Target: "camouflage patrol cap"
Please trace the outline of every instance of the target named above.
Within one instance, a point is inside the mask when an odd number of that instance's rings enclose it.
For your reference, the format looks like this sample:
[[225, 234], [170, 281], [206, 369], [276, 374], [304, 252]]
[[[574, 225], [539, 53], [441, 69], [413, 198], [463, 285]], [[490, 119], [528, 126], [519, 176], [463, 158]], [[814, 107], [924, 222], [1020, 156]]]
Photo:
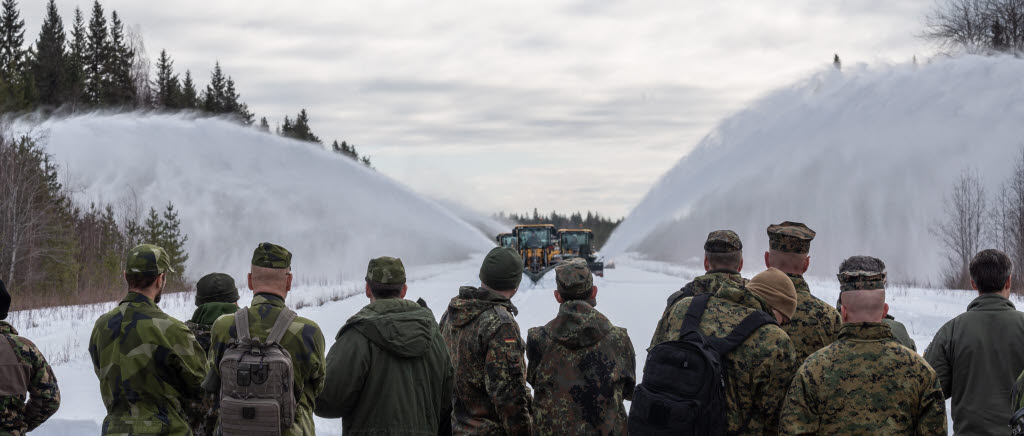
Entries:
[[373, 282], [383, 284], [406, 284], [406, 276], [404, 266], [401, 260], [402, 259], [384, 256], [370, 260], [368, 266], [367, 272], [365, 280], [368, 282]]
[[709, 233], [703, 249], [710, 253], [728, 253], [742, 251], [742, 244], [738, 235], [733, 230], [717, 230]]
[[585, 260], [581, 258], [575, 258], [556, 267], [556, 282], [559, 293], [565, 298], [574, 299], [582, 299], [589, 298], [593, 287], [593, 276]]
[[281, 269], [290, 268], [292, 255], [287, 249], [278, 245], [267, 242], [263, 242], [255, 249], [251, 264], [254, 266], [276, 269]]
[[887, 276], [885, 272], [871, 271], [847, 271], [837, 274], [840, 284], [840, 292], [863, 290], [872, 290], [885, 289]]
[[168, 272], [176, 272], [172, 267], [170, 263], [170, 259], [166, 252], [159, 246], [148, 244], [144, 244], [136, 247], [128, 252], [126, 262], [126, 273], [130, 274], [151, 275], [156, 275]]
[[802, 223], [787, 221], [780, 224], [770, 225], [767, 230], [771, 250], [791, 253], [804, 254], [809, 253], [810, 243], [814, 238], [816, 234], [815, 232]]

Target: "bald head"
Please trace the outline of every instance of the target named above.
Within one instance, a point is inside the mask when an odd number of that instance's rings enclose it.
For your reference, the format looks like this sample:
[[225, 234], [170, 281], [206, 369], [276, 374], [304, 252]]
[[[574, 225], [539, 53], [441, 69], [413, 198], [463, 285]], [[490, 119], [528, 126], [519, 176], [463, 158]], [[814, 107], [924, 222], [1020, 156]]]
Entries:
[[841, 292], [841, 299], [842, 305], [841, 310], [844, 323], [869, 322], [881, 322], [888, 312], [888, 306], [885, 302], [885, 289], [876, 289], [874, 290], [860, 290]]
[[769, 250], [765, 255], [765, 259], [766, 267], [771, 268], [775, 268], [785, 273], [801, 275], [805, 273], [809, 266], [809, 255], [805, 254], [786, 252], [775, 250]]
[[290, 268], [271, 268], [256, 266], [252, 266], [248, 279], [250, 289], [255, 293], [268, 293], [280, 296], [284, 298], [291, 287], [292, 276]]

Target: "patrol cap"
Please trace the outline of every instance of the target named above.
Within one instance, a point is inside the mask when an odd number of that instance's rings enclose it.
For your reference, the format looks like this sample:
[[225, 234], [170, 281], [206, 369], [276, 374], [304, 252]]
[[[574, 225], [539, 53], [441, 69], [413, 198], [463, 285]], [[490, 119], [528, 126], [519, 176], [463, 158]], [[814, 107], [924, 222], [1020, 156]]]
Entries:
[[383, 284], [406, 284], [406, 276], [404, 266], [400, 258], [396, 258], [384, 256], [369, 260], [367, 272], [365, 280], [368, 282], [373, 282]]
[[863, 290], [872, 290], [885, 289], [887, 276], [885, 272], [871, 271], [861, 271], [848, 271], [837, 274], [838, 279], [840, 283], [840, 292]]
[[240, 298], [239, 293], [234, 280], [231, 276], [223, 273], [212, 273], [200, 278], [196, 285], [197, 290], [196, 294], [195, 303], [198, 306], [208, 303], [215, 302], [230, 303], [237, 302]]
[[709, 253], [728, 253], [742, 251], [742, 244], [737, 234], [731, 230], [717, 230], [709, 233], [703, 249]]
[[556, 267], [556, 282], [558, 291], [564, 298], [573, 299], [584, 299], [590, 297], [593, 286], [593, 276], [585, 260], [581, 258], [575, 258]]
[[254, 266], [276, 269], [281, 269], [290, 268], [291, 264], [292, 254], [285, 248], [269, 242], [263, 242], [257, 247], [254, 252], [251, 264]]
[[787, 221], [780, 224], [770, 225], [767, 230], [771, 250], [791, 253], [804, 254], [809, 253], [810, 243], [814, 238], [816, 234], [815, 232], [802, 223]]
[[522, 279], [523, 267], [523, 259], [518, 253], [510, 248], [504, 247], [496, 247], [489, 252], [482, 263], [479, 274], [479, 278], [482, 283], [495, 290], [501, 291], [517, 289]]
[[151, 275], [156, 275], [168, 272], [172, 273], [176, 272], [172, 267], [170, 263], [170, 259], [166, 252], [159, 246], [148, 244], [142, 244], [130, 250], [127, 255], [126, 264], [126, 273], [130, 274]]

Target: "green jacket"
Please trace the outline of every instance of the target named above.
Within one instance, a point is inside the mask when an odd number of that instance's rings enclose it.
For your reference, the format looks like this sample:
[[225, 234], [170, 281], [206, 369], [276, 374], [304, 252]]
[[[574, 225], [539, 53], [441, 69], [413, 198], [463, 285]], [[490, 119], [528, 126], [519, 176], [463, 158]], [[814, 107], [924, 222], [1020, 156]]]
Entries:
[[130, 291], [117, 307], [100, 317], [96, 322], [90, 338], [89, 351], [96, 374], [99, 380], [102, 399], [107, 411], [102, 427], [102, 435], [191, 435], [185, 410], [192, 402], [199, 401], [202, 395], [201, 382], [208, 369], [204, 351], [184, 324], [161, 311], [152, 300], [141, 294]]
[[316, 400], [315, 414], [325, 418], [342, 418], [344, 435], [437, 435], [440, 426], [450, 427], [452, 388], [454, 372], [450, 357], [432, 312], [411, 301], [400, 299], [385, 299], [372, 302], [348, 320], [340, 330], [327, 356], [325, 387]]
[[0, 396], [0, 435], [22, 435], [37, 428], [57, 411], [61, 402], [59, 388], [51, 367], [36, 346], [29, 339], [19, 336], [13, 326], [5, 321], [0, 321], [0, 340], [6, 340], [13, 350], [15, 359], [26, 372], [27, 391], [20, 394]]
[[[315, 431], [312, 412], [316, 396], [323, 390], [325, 369], [324, 358], [325, 340], [317, 323], [302, 317], [296, 317], [280, 342], [292, 357], [296, 404], [295, 421], [292, 426], [282, 433], [285, 436], [315, 435]], [[218, 318], [211, 329], [210, 374], [203, 386], [212, 393], [219, 394], [220, 382], [219, 363], [228, 345], [237, 338], [234, 315], [225, 315]], [[284, 300], [274, 294], [255, 294], [249, 309], [250, 332], [253, 337], [266, 338], [269, 332], [285, 304]]]
[[1017, 311], [1011, 301], [998, 294], [982, 294], [971, 302], [966, 311], [941, 327], [924, 353], [925, 358], [938, 374], [945, 398], [952, 398], [951, 410], [954, 434], [986, 435], [991, 434], [1007, 435], [1011, 412], [1007, 406], [1010, 401], [1010, 392], [1016, 378], [1024, 366], [1024, 313]]

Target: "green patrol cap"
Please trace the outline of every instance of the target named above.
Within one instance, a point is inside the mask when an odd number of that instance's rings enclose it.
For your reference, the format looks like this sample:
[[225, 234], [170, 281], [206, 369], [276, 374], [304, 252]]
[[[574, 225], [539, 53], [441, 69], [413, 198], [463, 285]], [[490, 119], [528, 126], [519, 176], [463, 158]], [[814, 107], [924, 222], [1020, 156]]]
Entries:
[[737, 234], [731, 230], [715, 230], [709, 234], [704, 246], [704, 251], [711, 253], [728, 253], [742, 251], [742, 244]]
[[406, 284], [406, 279], [405, 268], [400, 258], [396, 258], [384, 256], [370, 260], [368, 266], [366, 277], [366, 282], [373, 282], [383, 284]]
[[593, 277], [585, 259], [580, 258], [574, 258], [569, 261], [562, 264], [556, 267], [556, 282], [558, 291], [564, 298], [573, 299], [589, 299], [593, 286]]
[[770, 245], [770, 249], [783, 252], [802, 254], [809, 254], [810, 243], [814, 238], [816, 234], [815, 232], [802, 223], [786, 221], [780, 224], [770, 225], [767, 229]]
[[259, 245], [254, 252], [252, 260], [252, 265], [266, 268], [281, 269], [290, 268], [292, 254], [285, 248], [269, 242], [264, 242]]
[[148, 244], [144, 244], [136, 247], [128, 252], [126, 262], [126, 272], [129, 274], [156, 275], [168, 272], [176, 272], [172, 267], [170, 263], [170, 259], [166, 252], [159, 246]]
[[497, 291], [503, 291], [517, 289], [522, 279], [523, 267], [523, 260], [519, 254], [510, 248], [504, 247], [496, 247], [489, 252], [482, 263], [479, 274], [479, 278], [482, 283]]
[[223, 273], [211, 273], [201, 278], [196, 285], [197, 290], [195, 301], [196, 306], [213, 302], [231, 303], [239, 301], [239, 292], [232, 277]]
[[870, 290], [885, 289], [887, 276], [885, 272], [871, 271], [848, 271], [837, 274], [840, 284], [840, 292], [863, 290]]

